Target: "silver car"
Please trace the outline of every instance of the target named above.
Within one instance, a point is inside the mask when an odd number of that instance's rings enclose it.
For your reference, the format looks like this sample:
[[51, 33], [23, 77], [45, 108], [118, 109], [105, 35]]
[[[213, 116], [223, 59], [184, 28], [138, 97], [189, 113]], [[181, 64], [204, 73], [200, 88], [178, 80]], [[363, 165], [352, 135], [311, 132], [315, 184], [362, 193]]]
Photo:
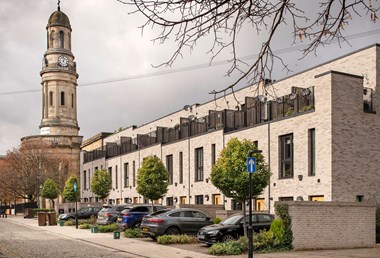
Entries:
[[164, 235], [191, 234], [196, 235], [200, 228], [214, 223], [207, 214], [195, 209], [186, 208], [182, 208], [184, 209], [161, 210], [151, 214], [144, 217], [141, 224], [140, 223], [140, 228], [143, 234], [148, 235], [153, 239], [159, 236]]
[[131, 206], [132, 205], [126, 204], [123, 204], [119, 205], [103, 205], [102, 209], [99, 211], [98, 216], [96, 223], [101, 225], [105, 225], [113, 223], [117, 222], [116, 221], [117, 217], [121, 211]]

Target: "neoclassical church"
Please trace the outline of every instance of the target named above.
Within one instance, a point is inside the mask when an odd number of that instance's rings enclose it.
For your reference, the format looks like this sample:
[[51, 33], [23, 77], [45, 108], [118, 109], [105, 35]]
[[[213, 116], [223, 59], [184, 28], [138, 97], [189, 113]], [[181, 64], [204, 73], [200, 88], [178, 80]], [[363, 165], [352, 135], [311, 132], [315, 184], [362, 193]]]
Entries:
[[75, 57], [71, 50], [72, 30], [69, 18], [60, 9], [59, 3], [58, 10], [52, 13], [49, 19], [46, 27], [47, 33], [47, 48], [42, 60], [42, 69], [40, 73], [42, 89], [42, 117], [40, 125], [40, 135], [34, 135], [21, 138], [22, 144], [30, 142], [43, 142], [45, 146], [52, 148], [57, 155], [64, 157], [68, 160], [66, 167], [62, 169], [67, 177], [73, 174], [79, 177], [79, 165], [80, 146], [82, 142], [82, 136], [78, 136], [79, 130], [77, 116], [77, 81], [78, 75], [76, 67]]

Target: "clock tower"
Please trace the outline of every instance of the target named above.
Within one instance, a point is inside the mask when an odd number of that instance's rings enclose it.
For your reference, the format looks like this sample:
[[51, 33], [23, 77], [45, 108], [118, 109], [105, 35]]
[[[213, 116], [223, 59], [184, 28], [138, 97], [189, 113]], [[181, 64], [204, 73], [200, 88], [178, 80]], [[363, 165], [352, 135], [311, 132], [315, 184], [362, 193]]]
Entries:
[[71, 50], [71, 33], [72, 31], [69, 19], [59, 8], [50, 17], [46, 28], [47, 32], [47, 50], [44, 55], [42, 62], [42, 70], [40, 73], [42, 80], [42, 118], [40, 126], [40, 131], [42, 135], [68, 135], [73, 136], [78, 135], [79, 129], [77, 119], [77, 91], [76, 91], [78, 75], [76, 71], [76, 64], [74, 61], [74, 56]]

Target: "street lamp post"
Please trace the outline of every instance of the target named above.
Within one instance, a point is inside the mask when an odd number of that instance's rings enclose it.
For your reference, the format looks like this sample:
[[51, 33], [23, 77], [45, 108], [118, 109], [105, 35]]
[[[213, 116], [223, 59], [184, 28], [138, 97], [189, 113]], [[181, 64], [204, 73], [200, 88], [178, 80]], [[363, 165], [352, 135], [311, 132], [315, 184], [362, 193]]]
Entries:
[[253, 258], [253, 236], [252, 217], [252, 174], [257, 171], [256, 170], [256, 158], [250, 156], [255, 153], [259, 153], [263, 152], [261, 150], [253, 149], [248, 152], [247, 165], [247, 171], [249, 174], [249, 216], [248, 237], [248, 258]]
[[75, 195], [75, 219], [76, 229], [78, 229], [78, 220], [77, 205], [77, 183], [75, 179], [73, 186], [73, 188]]

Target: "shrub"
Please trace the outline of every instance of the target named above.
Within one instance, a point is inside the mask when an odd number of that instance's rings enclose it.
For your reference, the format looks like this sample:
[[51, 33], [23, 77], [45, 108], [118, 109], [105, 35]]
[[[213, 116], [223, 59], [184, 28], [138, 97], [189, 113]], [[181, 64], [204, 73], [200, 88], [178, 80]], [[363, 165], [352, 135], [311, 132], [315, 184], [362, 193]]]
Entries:
[[71, 226], [75, 225], [75, 221], [69, 220], [68, 220], [64, 222], [64, 226]]
[[79, 226], [80, 229], [90, 229], [90, 224], [86, 223], [81, 223]]
[[283, 243], [283, 238], [285, 231], [285, 226], [282, 220], [280, 219], [275, 219], [271, 224], [270, 231], [273, 232], [275, 239], [275, 245], [282, 245]]
[[254, 239], [253, 244], [254, 250], [259, 251], [269, 251], [274, 249], [275, 245], [275, 236], [273, 232], [272, 231], [268, 231], [264, 230], [259, 233], [255, 234], [254, 235]]
[[101, 233], [105, 233], [112, 232], [116, 230], [118, 230], [118, 228], [116, 224], [114, 223], [107, 225], [100, 225], [99, 228], [99, 232]]
[[286, 204], [275, 204], [276, 212], [277, 214], [281, 219], [283, 221], [285, 230], [283, 235], [282, 242], [282, 247], [286, 249], [290, 250], [293, 248], [292, 244], [293, 240], [293, 236], [291, 228], [291, 217], [289, 216], [288, 209], [288, 205]]
[[124, 235], [125, 237], [130, 238], [141, 238], [145, 236], [141, 233], [141, 231], [140, 230], [131, 228], [129, 228], [125, 230]]
[[175, 244], [182, 244], [197, 243], [198, 241], [196, 237], [195, 236], [183, 235], [165, 235], [157, 237], [157, 243], [160, 244], [164, 245]]
[[247, 250], [247, 246], [248, 246], [246, 238], [240, 238], [240, 239], [236, 241], [232, 241], [221, 243], [216, 243], [211, 246], [208, 250], [208, 253], [214, 255], [237, 255], [241, 254]]
[[213, 222], [215, 224], [219, 224], [221, 222], [221, 218], [217, 217], [216, 216]]

